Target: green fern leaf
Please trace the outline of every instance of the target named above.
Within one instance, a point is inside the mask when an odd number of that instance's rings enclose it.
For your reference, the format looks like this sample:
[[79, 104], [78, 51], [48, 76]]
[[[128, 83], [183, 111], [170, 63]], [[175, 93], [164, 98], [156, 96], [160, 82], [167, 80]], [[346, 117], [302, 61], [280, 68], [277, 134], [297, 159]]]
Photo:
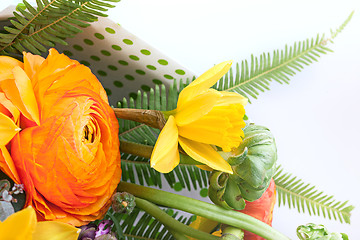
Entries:
[[[301, 71], [306, 66], [314, 62], [318, 61], [321, 55], [333, 51], [326, 47], [327, 43], [332, 41], [344, 28], [350, 20], [353, 14], [352, 12], [345, 21], [334, 33], [332, 30], [330, 39], [325, 39], [323, 34], [321, 38], [318, 34], [316, 38], [307, 39], [300, 42], [295, 42], [290, 48], [286, 45], [284, 49], [280, 50], [275, 50], [272, 54], [268, 53], [264, 53], [258, 57], [251, 56], [250, 63], [246, 60], [236, 64], [235, 69], [231, 68], [229, 72], [222, 78], [218, 82], [213, 88], [223, 91], [234, 91], [248, 98], [251, 97], [256, 99], [259, 93], [269, 89], [270, 82], [275, 81], [281, 84], [285, 83], [288, 84], [290, 80], [290, 77]], [[235, 71], [235, 77], [233, 74]]]
[[338, 220], [342, 223], [350, 223], [351, 212], [355, 207], [351, 205], [348, 205], [348, 201], [343, 202], [334, 200], [333, 196], [329, 196], [315, 189], [315, 187], [308, 184], [303, 183], [301, 179], [294, 177], [288, 173], [282, 173], [283, 169], [279, 166], [273, 178], [275, 182], [278, 195], [278, 200], [279, 206], [287, 204], [289, 208], [297, 208], [298, 211], [305, 213], [306, 209], [310, 216], [311, 215], [322, 216], [326, 218]]
[[35, 54], [41, 54], [41, 52], [46, 52], [48, 47], [54, 47], [55, 43], [66, 44], [64, 38], [72, 37], [77, 33], [82, 32], [82, 28], [89, 26], [89, 22], [95, 22], [98, 16], [104, 17], [108, 15], [102, 13], [108, 8], [115, 7], [108, 2], [119, 2], [120, 0], [52, 0], [37, 0], [37, 10], [33, 7], [25, 0], [23, 0], [26, 9], [18, 8], [14, 14], [14, 18], [10, 20], [11, 26], [5, 26], [4, 29], [7, 32], [0, 35], [0, 54], [10, 55], [13, 54], [19, 54], [23, 51], [29, 51]]
[[[215, 86], [216, 89], [224, 91], [234, 91], [248, 98], [251, 96], [256, 99], [259, 93], [269, 89], [270, 82], [275, 81], [281, 84], [285, 83], [288, 84], [291, 76], [293, 76], [302, 69], [305, 65], [309, 65], [315, 61], [317, 61], [321, 54], [325, 54], [331, 50], [324, 46], [324, 37], [319, 38], [319, 34], [316, 39], [307, 40], [295, 43], [288, 48], [287, 44], [283, 50], [275, 50], [272, 55], [269, 53], [264, 53], [258, 57], [251, 56], [250, 65], [247, 60], [242, 61], [241, 64], [237, 63], [235, 69], [232, 68]], [[235, 70], [235, 76], [232, 74]]]
[[[158, 239], [170, 240], [175, 239], [169, 231], [158, 221], [150, 215], [148, 213], [144, 212], [138, 208], [135, 208], [130, 214], [126, 214], [114, 213], [111, 208], [107, 214], [105, 218], [113, 220], [115, 222], [120, 223], [118, 227], [115, 226], [114, 232], [117, 232], [119, 236], [123, 236], [126, 240], [132, 240], [145, 239], [149, 240]], [[177, 211], [175, 212], [171, 209], [165, 209], [164, 211], [169, 215], [174, 218], [183, 223], [189, 225], [192, 221], [191, 217], [188, 218], [180, 215]]]

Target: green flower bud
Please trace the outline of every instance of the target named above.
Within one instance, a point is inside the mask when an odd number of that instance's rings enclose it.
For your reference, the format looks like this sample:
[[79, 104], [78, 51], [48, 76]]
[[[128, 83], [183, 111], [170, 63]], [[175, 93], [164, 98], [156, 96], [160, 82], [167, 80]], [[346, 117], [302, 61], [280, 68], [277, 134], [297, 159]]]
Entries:
[[114, 194], [112, 198], [112, 207], [115, 212], [121, 213], [125, 213], [130, 214], [133, 210], [136, 205], [134, 196], [126, 192], [118, 192]]
[[228, 162], [232, 167], [234, 174], [229, 174], [217, 171], [213, 171], [210, 175], [209, 198], [216, 204], [229, 209], [243, 210], [245, 206], [245, 201], [254, 201], [260, 198], [270, 184], [270, 181], [275, 172], [276, 168], [275, 164], [277, 159], [277, 151], [274, 138], [270, 131], [265, 127], [254, 125], [250, 125], [244, 129], [245, 136], [241, 145], [236, 149], [229, 153], [219, 152]]

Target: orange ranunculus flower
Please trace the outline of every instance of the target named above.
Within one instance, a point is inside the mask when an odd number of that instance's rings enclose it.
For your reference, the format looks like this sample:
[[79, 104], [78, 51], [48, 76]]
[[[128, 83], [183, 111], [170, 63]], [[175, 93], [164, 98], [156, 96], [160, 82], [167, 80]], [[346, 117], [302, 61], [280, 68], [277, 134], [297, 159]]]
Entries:
[[[273, 215], [273, 211], [276, 200], [276, 188], [275, 183], [273, 179], [271, 179], [269, 186], [267, 189], [260, 198], [252, 202], [246, 201], [246, 204], [245, 209], [238, 211], [244, 213], [253, 217], [271, 226], [272, 222]], [[244, 239], [247, 240], [263, 240], [265, 239], [253, 233], [246, 231], [245, 230], [245, 235]]]
[[105, 214], [109, 206], [111, 197], [119, 183], [121, 175], [118, 130], [118, 123], [114, 113], [109, 105], [105, 91], [97, 79], [87, 67], [59, 53], [54, 49], [50, 49], [47, 59], [28, 53], [24, 55], [24, 64], [11, 58], [0, 56], [0, 111], [22, 129], [19, 133], [8, 133], [16, 136], [5, 146], [1, 146], [0, 161], [0, 168], [16, 182], [24, 184], [27, 197], [26, 206], [31, 205], [37, 212], [38, 220], [56, 220], [78, 226], [100, 218]]

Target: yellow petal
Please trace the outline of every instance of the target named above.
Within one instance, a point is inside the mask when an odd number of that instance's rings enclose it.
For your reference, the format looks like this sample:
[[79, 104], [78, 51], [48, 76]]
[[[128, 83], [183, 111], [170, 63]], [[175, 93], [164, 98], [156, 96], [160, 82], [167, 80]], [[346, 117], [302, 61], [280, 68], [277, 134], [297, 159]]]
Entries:
[[218, 106], [234, 104], [241, 104], [242, 106], [246, 106], [248, 102], [248, 99], [241, 95], [237, 93], [233, 92], [229, 92], [221, 91], [222, 96], [219, 100], [216, 105]]
[[14, 122], [13, 120], [4, 114], [0, 112], [0, 146], [5, 146], [15, 135], [15, 134], [21, 130]]
[[17, 107], [26, 118], [35, 122], [39, 125], [40, 124], [39, 117], [39, 112], [38, 107], [32, 85], [31, 81], [22, 68], [16, 67], [12, 71], [15, 79], [9, 79], [1, 81], [1, 86], [6, 95], [7, 98], [11, 100], [13, 104]]
[[164, 127], [160, 133], [151, 156], [150, 163], [151, 167], [152, 167], [158, 171], [163, 173], [167, 173], [174, 169], [179, 163], [180, 159], [178, 149], [178, 130], [173, 116], [170, 116]]
[[33, 239], [36, 240], [76, 240], [81, 230], [79, 228], [75, 228], [75, 227], [68, 224], [63, 223], [54, 221], [47, 221], [43, 222], [38, 222], [34, 233], [33, 234]]
[[[193, 228], [204, 232], [209, 233], [218, 225], [218, 222], [205, 218], [200, 216], [196, 216], [196, 220], [192, 222], [189, 226]], [[195, 238], [191, 238], [191, 237], [188, 239], [195, 240], [196, 240]]]
[[230, 67], [231, 67], [232, 61], [226, 61], [216, 65], [210, 69], [208, 70], [196, 79], [194, 81], [181, 91], [178, 101], [178, 107], [181, 107], [182, 104], [188, 101], [198, 94], [214, 85], [225, 73], [229, 71]]
[[197, 142], [181, 137], [179, 137], [179, 142], [184, 151], [191, 157], [197, 161], [203, 163], [216, 170], [217, 170], [229, 173], [233, 173], [231, 166], [220, 156], [220, 154], [215, 151], [210, 145]]
[[23, 67], [23, 63], [11, 57], [5, 56], [0, 56], [0, 81], [3, 80], [8, 79], [12, 79], [13, 77], [12, 69], [16, 66]]
[[20, 184], [20, 179], [18, 175], [18, 173], [15, 167], [15, 165], [10, 155], [10, 154], [5, 146], [0, 146], [0, 169], [15, 182], [15, 183]]
[[34, 232], [37, 223], [35, 210], [31, 206], [13, 214], [7, 218], [4, 222], [0, 223], [0, 240], [32, 240], [32, 233]]
[[175, 120], [176, 118], [176, 125], [183, 126], [195, 121], [202, 117], [212, 110], [212, 109], [221, 97], [221, 93], [213, 89], [208, 89], [201, 94], [185, 103], [176, 109]]

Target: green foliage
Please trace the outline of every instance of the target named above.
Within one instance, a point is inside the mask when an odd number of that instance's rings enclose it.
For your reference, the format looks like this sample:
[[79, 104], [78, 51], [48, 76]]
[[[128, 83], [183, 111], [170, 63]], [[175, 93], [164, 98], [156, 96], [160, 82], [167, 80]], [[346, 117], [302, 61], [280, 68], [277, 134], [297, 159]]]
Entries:
[[[143, 211], [138, 208], [135, 208], [134, 211], [129, 214], [114, 213], [111, 208], [107, 213], [106, 218], [117, 222], [119, 225], [113, 227], [113, 231], [117, 233], [119, 238], [118, 239], [134, 240], [143, 239], [151, 240], [154, 239], [160, 239], [169, 240], [174, 238], [167, 228], [149, 214]], [[179, 212], [175, 212], [171, 209], [164, 209], [166, 213], [180, 222], [189, 225], [192, 221], [192, 217], [188, 218], [183, 216], [179, 216]]]
[[355, 207], [351, 205], [348, 205], [348, 201], [343, 202], [334, 200], [333, 196], [329, 196], [315, 189], [315, 186], [308, 184], [303, 183], [301, 179], [294, 177], [288, 173], [281, 173], [284, 171], [279, 166], [276, 173], [273, 177], [276, 185], [278, 196], [278, 200], [279, 206], [287, 203], [289, 208], [297, 208], [298, 211], [305, 213], [306, 208], [309, 214], [309, 215], [313, 215], [322, 216], [326, 218], [338, 220], [342, 223], [350, 223], [351, 212]]
[[341, 26], [340, 24], [340, 27], [334, 31], [333, 30], [329, 30], [331, 31], [331, 39], [328, 39], [331, 41], [341, 32], [350, 21], [354, 13], [354, 11], [353, 11], [344, 22]]
[[272, 55], [269, 53], [264, 53], [258, 57], [251, 56], [250, 65], [247, 60], [242, 61], [241, 64], [236, 64], [235, 71], [232, 67], [229, 72], [222, 78], [219, 81], [214, 87], [219, 90], [236, 92], [248, 98], [250, 96], [256, 99], [260, 92], [264, 92], [266, 90], [270, 90], [269, 86], [271, 81], [275, 81], [281, 84], [285, 83], [288, 84], [291, 77], [302, 70], [305, 66], [319, 60], [321, 54], [333, 51], [326, 47], [327, 43], [332, 41], [344, 28], [349, 22], [353, 15], [353, 11], [340, 27], [336, 30], [331, 32], [331, 38], [327, 39], [326, 40], [323, 34], [321, 38], [319, 33], [316, 38], [307, 39], [303, 41], [296, 42], [289, 48], [286, 44], [284, 50], [274, 50]]
[[283, 50], [274, 50], [273, 54], [268, 53], [264, 53], [258, 57], [251, 56], [250, 66], [247, 60], [242, 61], [241, 64], [236, 63], [235, 76], [233, 68], [218, 82], [215, 88], [219, 90], [230, 91], [236, 92], [248, 98], [250, 96], [256, 99], [259, 93], [269, 89], [270, 82], [273, 80], [281, 84], [290, 82], [290, 77], [301, 71], [305, 65], [309, 65], [315, 61], [317, 61], [321, 54], [325, 54], [331, 50], [325, 46], [324, 36], [320, 37], [319, 34], [316, 38], [308, 39], [301, 42], [295, 42], [290, 48], [286, 45]]
[[[193, 188], [202, 187], [207, 186], [208, 178], [209, 173], [193, 165], [179, 164], [174, 170], [169, 173], [165, 174], [160, 173], [149, 166], [149, 159], [124, 153], [121, 153], [121, 163], [123, 171], [122, 180], [134, 183], [153, 185], [162, 188], [162, 174], [170, 186], [170, 187], [174, 187], [175, 183], [180, 182], [183, 188], [190, 190]], [[180, 80], [179, 84], [175, 80], [173, 86], [167, 91], [164, 85], [156, 85], [155, 89], [151, 89], [148, 93], [139, 91], [136, 100], [132, 98], [128, 101], [125, 97], [123, 101], [118, 103], [118, 107], [142, 109], [149, 109], [166, 111], [175, 109], [176, 107], [179, 90], [181, 91], [189, 81], [188, 79], [185, 83]], [[160, 131], [158, 130], [142, 124], [127, 120], [119, 119], [120, 132], [119, 136], [120, 140], [123, 140], [147, 145], [154, 146]]]
[[35, 54], [40, 54], [47, 51], [47, 47], [54, 47], [56, 43], [67, 45], [65, 38], [73, 37], [77, 33], [82, 32], [81, 28], [89, 26], [89, 22], [97, 21], [97, 16], [108, 16], [102, 12], [114, 6], [108, 2], [117, 2], [121, 0], [37, 0], [37, 8], [35, 8], [25, 0], [23, 0], [25, 9], [19, 7], [14, 13], [14, 18], [10, 20], [11, 26], [4, 26], [5, 33], [0, 33], [0, 54], [5, 55], [14, 54], [18, 54], [24, 51], [29, 51]]

